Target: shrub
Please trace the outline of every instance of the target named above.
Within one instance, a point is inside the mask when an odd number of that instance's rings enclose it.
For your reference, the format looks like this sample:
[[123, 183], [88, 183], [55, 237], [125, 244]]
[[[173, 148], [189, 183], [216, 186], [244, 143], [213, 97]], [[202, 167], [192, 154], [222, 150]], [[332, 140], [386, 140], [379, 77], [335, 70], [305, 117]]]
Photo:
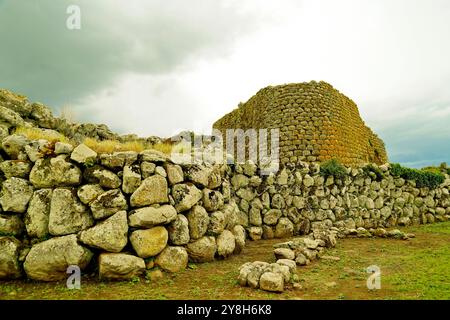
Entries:
[[320, 174], [325, 177], [332, 176], [336, 178], [343, 178], [347, 175], [347, 171], [345, 167], [339, 163], [336, 159], [332, 159], [330, 160], [325, 162], [321, 164], [320, 170]]
[[369, 176], [375, 176], [376, 181], [381, 181], [384, 177], [382, 170], [372, 164], [368, 164], [368, 165], [362, 168], [364, 173], [365, 173]]
[[431, 189], [438, 187], [442, 183], [443, 183], [445, 179], [442, 173], [433, 171], [421, 170], [403, 167], [399, 164], [391, 164], [391, 174], [395, 176], [403, 178], [407, 180], [411, 180], [415, 181], [418, 188], [427, 187]]

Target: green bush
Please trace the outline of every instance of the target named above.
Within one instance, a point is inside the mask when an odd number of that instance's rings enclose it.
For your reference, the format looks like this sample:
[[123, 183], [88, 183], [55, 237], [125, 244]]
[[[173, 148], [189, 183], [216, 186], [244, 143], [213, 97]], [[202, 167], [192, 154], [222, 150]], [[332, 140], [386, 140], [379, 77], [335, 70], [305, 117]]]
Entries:
[[443, 183], [445, 179], [443, 174], [433, 171], [421, 170], [403, 167], [399, 164], [391, 164], [391, 174], [395, 176], [403, 178], [407, 180], [411, 180], [415, 181], [418, 188], [427, 187], [432, 189], [438, 187], [442, 183]]
[[377, 167], [371, 164], [368, 164], [368, 165], [362, 168], [364, 173], [369, 176], [374, 176], [376, 180], [377, 181], [381, 181], [384, 177], [384, 175], [382, 171]]
[[336, 159], [332, 159], [330, 160], [325, 162], [321, 164], [320, 170], [320, 174], [325, 177], [332, 176], [336, 178], [343, 178], [347, 175], [347, 171], [345, 167], [339, 163]]

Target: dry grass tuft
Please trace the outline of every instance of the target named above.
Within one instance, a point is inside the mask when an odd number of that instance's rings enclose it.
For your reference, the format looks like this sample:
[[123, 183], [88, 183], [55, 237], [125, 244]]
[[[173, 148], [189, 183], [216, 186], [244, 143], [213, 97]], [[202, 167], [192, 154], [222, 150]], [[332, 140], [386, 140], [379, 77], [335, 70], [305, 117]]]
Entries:
[[33, 128], [25, 127], [20, 127], [16, 128], [15, 133], [16, 134], [22, 135], [26, 137], [30, 140], [37, 140], [42, 139], [47, 140], [54, 143], [56, 142], [60, 142], [69, 143], [73, 145], [75, 144], [70, 139], [56, 131], [48, 129]]

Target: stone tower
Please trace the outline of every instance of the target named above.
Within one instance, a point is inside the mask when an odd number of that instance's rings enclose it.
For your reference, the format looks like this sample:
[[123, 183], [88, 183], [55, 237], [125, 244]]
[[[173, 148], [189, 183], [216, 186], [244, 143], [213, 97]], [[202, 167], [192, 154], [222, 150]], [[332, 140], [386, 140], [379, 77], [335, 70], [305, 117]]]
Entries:
[[345, 165], [354, 166], [366, 163], [373, 163], [382, 164], [387, 162], [387, 156], [383, 141], [365, 125], [354, 102], [327, 83], [314, 81], [307, 83], [298, 83], [267, 87], [260, 90], [244, 104], [240, 104], [238, 108], [227, 114], [213, 124], [213, 128], [218, 129], [224, 134], [226, 129], [271, 129], [278, 128], [280, 132], [280, 160], [282, 164], [295, 163], [299, 160], [310, 162], [320, 162], [335, 158]]

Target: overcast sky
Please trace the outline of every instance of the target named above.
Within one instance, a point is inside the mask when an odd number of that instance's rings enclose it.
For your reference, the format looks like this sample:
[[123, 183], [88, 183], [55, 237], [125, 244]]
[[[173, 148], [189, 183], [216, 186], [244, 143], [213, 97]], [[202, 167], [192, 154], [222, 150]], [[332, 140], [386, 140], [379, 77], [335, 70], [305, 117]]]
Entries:
[[[182, 130], [193, 130], [199, 133], [209, 133], [213, 122], [267, 85], [316, 80], [325, 80], [355, 101], [365, 122], [385, 141], [391, 161], [418, 167], [450, 160], [450, 0], [355, 0], [267, 1], [249, 0], [216, 1], [202, 0], [0, 0], [0, 87], [12, 90], [49, 105], [57, 115], [63, 107], [71, 109], [78, 120], [106, 124], [119, 133], [136, 133], [142, 136], [158, 135], [168, 137]], [[66, 28], [67, 8], [71, 3], [81, 7], [81, 30], [70, 30]]]

